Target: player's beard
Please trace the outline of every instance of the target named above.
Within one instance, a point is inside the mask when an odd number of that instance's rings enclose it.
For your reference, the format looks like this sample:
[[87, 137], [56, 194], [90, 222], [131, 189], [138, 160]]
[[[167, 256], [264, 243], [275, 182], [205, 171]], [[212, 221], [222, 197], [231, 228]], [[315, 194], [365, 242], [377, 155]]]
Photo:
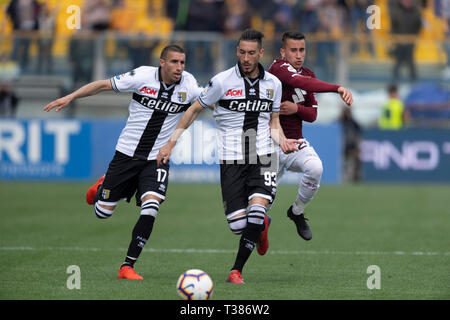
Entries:
[[245, 76], [246, 77], [250, 77], [253, 72], [257, 69], [258, 64], [257, 63], [253, 65], [253, 67], [249, 70], [251, 71], [245, 71], [242, 65], [241, 63], [241, 68], [242, 72]]

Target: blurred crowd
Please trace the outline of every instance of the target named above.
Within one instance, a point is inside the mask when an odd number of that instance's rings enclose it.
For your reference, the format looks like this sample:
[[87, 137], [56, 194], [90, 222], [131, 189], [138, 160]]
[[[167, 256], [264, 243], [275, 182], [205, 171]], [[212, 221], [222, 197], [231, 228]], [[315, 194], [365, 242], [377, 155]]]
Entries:
[[[99, 30], [109, 29], [123, 31], [132, 31], [139, 28], [133, 6], [139, 7], [138, 3], [145, 3], [143, 7], [147, 10], [146, 14], [150, 17], [163, 15], [172, 20], [174, 30], [195, 31], [208, 31], [230, 33], [236, 32], [251, 26], [258, 19], [273, 25], [267, 28], [273, 28], [273, 32], [281, 32], [287, 29], [299, 29], [306, 33], [315, 32], [330, 32], [339, 34], [345, 32], [360, 32], [368, 16], [366, 12], [367, 7], [374, 4], [375, 0], [165, 0], [132, 1], [122, 0], [91, 0], [82, 2], [82, 27], [86, 29]], [[55, 21], [54, 17], [55, 11], [61, 9], [57, 4], [53, 8], [53, 12], [48, 8], [47, 1], [41, 0], [12, 0], [7, 6], [7, 12], [13, 22], [15, 30], [37, 30], [41, 28], [48, 30]]]
[[[376, 55], [373, 43], [369, 40], [373, 31], [367, 27], [367, 22], [373, 11], [367, 11], [367, 7], [380, 2], [376, 0], [132, 0], [75, 0], [70, 3], [79, 3], [81, 10], [80, 20], [81, 27], [71, 34], [71, 39], [67, 56], [77, 70], [74, 81], [83, 82], [91, 80], [95, 47], [92, 42], [93, 35], [103, 31], [113, 31], [119, 34], [134, 34], [134, 39], [126, 41], [118, 41], [118, 48], [124, 48], [134, 67], [139, 65], [154, 63], [148, 59], [158, 46], [158, 43], [146, 41], [146, 34], [169, 34], [175, 31], [219, 32], [233, 40], [244, 29], [251, 27], [261, 30], [269, 40], [278, 40], [280, 33], [290, 29], [299, 30], [318, 39], [314, 60], [320, 74], [327, 78], [327, 74], [335, 71], [337, 44], [341, 37], [351, 37], [364, 40], [351, 42], [350, 55], [363, 51], [372, 58]], [[37, 68], [33, 72], [48, 74], [53, 73], [52, 48], [59, 28], [58, 15], [67, 9], [63, 1], [25, 0], [12, 0], [4, 5], [4, 18], [0, 27], [4, 27], [8, 20], [11, 24], [14, 37], [11, 53], [9, 59], [16, 62], [20, 67], [21, 72], [28, 72], [30, 65], [30, 45], [34, 38], [37, 44]], [[391, 34], [417, 36], [424, 25], [420, 10], [433, 3], [436, 16], [442, 19], [448, 40], [450, 36], [449, 20], [450, 16], [450, 0], [386, 0]], [[413, 53], [415, 43], [401, 43], [389, 49], [389, 53], [395, 62], [392, 71], [393, 80], [398, 79], [400, 70], [403, 66], [407, 68], [411, 82], [418, 78]], [[195, 52], [195, 58], [188, 62], [194, 70], [212, 64], [211, 43], [207, 41], [186, 42], [187, 52]], [[11, 67], [3, 53], [0, 57], [0, 68]], [[450, 77], [450, 46], [447, 41], [445, 48], [448, 59], [448, 71]], [[274, 43], [273, 53], [277, 53], [278, 43]]]

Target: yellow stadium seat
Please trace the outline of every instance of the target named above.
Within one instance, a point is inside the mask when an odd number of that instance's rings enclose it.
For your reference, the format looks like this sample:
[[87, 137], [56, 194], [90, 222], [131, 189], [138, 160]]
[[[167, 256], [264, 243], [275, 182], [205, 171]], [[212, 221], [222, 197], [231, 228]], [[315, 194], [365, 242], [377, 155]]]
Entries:
[[[415, 53], [415, 57], [418, 62], [425, 63], [439, 63], [445, 61], [445, 56], [440, 41], [444, 38], [443, 24], [442, 20], [434, 14], [434, 1], [427, 1], [427, 7], [421, 9], [422, 19], [427, 23], [422, 28], [416, 42]], [[376, 42], [375, 45], [376, 54], [379, 59], [385, 60], [389, 59], [388, 51], [393, 45], [391, 45], [390, 27], [390, 17], [388, 7], [388, 0], [376, 0], [375, 4], [379, 6], [381, 11], [381, 28], [373, 30]]]

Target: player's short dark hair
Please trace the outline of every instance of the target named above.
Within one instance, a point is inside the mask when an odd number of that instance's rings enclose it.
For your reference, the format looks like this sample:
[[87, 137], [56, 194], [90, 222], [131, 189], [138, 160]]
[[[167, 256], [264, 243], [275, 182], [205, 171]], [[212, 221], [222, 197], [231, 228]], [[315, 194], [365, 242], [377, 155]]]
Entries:
[[163, 49], [161, 52], [160, 59], [165, 59], [169, 51], [170, 52], [176, 52], [185, 54], [185, 52], [183, 48], [178, 45], [174, 44], [172, 44], [163, 48]]
[[238, 41], [238, 46], [241, 40], [242, 41], [256, 41], [258, 44], [259, 48], [262, 48], [262, 39], [264, 36], [265, 35], [261, 32], [253, 29], [246, 29], [241, 35]]
[[298, 31], [287, 31], [283, 33], [282, 38], [282, 46], [284, 49], [286, 42], [287, 39], [300, 40], [305, 40], [305, 35], [302, 33]]
[[393, 84], [389, 84], [387, 87], [387, 90], [389, 94], [392, 94], [397, 92], [398, 90], [397, 85], [395, 83], [391, 83]]

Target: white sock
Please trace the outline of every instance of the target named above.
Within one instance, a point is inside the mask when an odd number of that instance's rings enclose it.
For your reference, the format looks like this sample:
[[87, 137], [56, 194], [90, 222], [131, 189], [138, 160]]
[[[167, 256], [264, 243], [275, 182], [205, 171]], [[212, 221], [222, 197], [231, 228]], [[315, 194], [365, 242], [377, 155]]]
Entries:
[[295, 215], [299, 215], [303, 213], [306, 205], [307, 204], [297, 198], [297, 200], [293, 203], [292, 210]]
[[294, 214], [299, 215], [303, 213], [306, 206], [314, 197], [317, 192], [319, 187], [318, 180], [313, 180], [303, 175], [300, 184], [298, 191], [297, 198], [293, 205], [293, 209], [292, 210]]

